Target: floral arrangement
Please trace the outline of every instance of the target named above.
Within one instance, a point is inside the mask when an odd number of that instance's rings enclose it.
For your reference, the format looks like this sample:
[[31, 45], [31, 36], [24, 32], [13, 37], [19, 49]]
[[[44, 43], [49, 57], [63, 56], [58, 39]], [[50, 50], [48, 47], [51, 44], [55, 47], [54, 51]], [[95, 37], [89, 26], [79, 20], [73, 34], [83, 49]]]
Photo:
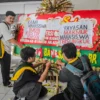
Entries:
[[72, 13], [73, 11], [73, 6], [71, 2], [67, 0], [42, 0], [41, 6], [37, 11], [36, 15], [37, 15], [41, 14], [39, 15], [44, 14], [51, 13], [64, 12]]

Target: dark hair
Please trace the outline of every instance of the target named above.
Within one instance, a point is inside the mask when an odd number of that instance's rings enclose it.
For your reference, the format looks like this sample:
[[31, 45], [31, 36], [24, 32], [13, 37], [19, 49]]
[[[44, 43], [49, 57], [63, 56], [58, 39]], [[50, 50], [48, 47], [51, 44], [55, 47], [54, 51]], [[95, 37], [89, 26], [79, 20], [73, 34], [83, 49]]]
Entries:
[[12, 11], [7, 11], [6, 14], [6, 16], [9, 16], [10, 15], [15, 17], [17, 15]]
[[77, 57], [76, 56], [76, 52], [77, 52], [76, 46], [72, 43], [66, 43], [68, 44], [64, 44], [62, 47], [62, 54], [63, 52], [68, 59], [73, 58]]
[[29, 57], [35, 57], [35, 52], [36, 50], [34, 48], [30, 47], [26, 47], [22, 49], [20, 53], [20, 55], [22, 59], [22, 60], [27, 61]]

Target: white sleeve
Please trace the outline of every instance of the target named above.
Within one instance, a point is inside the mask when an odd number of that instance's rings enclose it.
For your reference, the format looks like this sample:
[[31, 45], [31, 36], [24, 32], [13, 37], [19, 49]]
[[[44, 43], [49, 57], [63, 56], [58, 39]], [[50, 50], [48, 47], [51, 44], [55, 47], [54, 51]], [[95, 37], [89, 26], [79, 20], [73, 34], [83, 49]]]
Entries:
[[8, 30], [8, 27], [3, 23], [1, 23], [0, 28], [0, 33], [4, 36], [2, 37], [6, 40], [4, 41], [7, 41], [13, 38], [11, 35], [10, 30]]

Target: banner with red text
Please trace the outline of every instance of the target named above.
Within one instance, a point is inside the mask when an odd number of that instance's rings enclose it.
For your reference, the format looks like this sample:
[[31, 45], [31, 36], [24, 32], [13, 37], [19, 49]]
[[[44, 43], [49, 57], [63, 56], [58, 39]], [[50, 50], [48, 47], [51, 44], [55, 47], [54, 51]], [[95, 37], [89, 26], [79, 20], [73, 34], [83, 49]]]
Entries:
[[94, 50], [96, 49], [98, 44], [100, 43], [99, 39], [100, 25], [100, 14], [99, 16], [100, 11], [98, 10], [92, 10], [90, 11], [74, 11], [73, 14], [69, 14], [62, 12], [54, 14], [47, 14], [43, 15], [35, 16], [35, 14], [33, 14], [23, 15], [19, 16], [19, 23], [21, 23], [20, 31], [19, 32], [18, 37], [18, 41], [23, 43], [26, 44], [36, 44], [40, 45], [55, 46], [61, 46], [66, 43], [71, 42], [72, 42], [78, 47], [76, 48], [87, 50]]

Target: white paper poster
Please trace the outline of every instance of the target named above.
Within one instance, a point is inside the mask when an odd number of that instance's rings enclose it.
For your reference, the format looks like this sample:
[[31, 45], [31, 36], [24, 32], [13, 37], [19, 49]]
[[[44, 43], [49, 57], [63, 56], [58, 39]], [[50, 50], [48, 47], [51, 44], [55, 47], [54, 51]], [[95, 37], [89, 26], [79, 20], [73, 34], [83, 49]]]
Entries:
[[93, 30], [93, 25], [92, 21], [87, 20], [87, 21], [82, 20], [84, 21], [74, 22], [66, 23], [62, 25], [61, 24], [60, 33], [59, 39], [60, 41], [60, 45], [62, 45], [69, 42], [73, 42], [75, 45], [84, 47], [89, 46], [87, 47], [92, 46], [93, 42], [92, 44]]

